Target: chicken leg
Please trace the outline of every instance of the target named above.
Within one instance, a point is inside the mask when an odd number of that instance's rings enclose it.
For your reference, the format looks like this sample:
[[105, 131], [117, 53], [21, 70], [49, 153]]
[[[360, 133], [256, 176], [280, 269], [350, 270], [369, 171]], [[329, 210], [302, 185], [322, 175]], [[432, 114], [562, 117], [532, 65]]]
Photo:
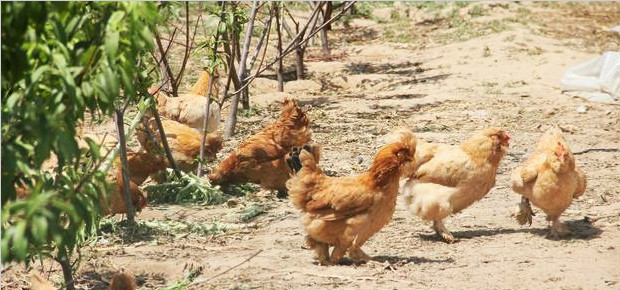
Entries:
[[345, 246], [341, 244], [337, 244], [332, 251], [329, 261], [329, 264], [334, 265], [335, 265], [339, 264], [345, 253], [347, 248], [350, 246], [348, 245]]
[[527, 223], [530, 225], [532, 224], [532, 217], [535, 216], [528, 198], [524, 197], [522, 197], [519, 205], [519, 209], [518, 212], [513, 215], [517, 220], [520, 225], [523, 225]]
[[549, 217], [546, 219], [551, 220], [550, 232], [549, 234], [551, 238], [555, 239], [559, 239], [560, 237], [564, 237], [570, 234], [571, 232], [566, 225], [559, 220], [559, 216], [555, 217]]
[[452, 243], [456, 242], [456, 240], [452, 234], [446, 229], [442, 221], [443, 220], [435, 220], [434, 219], [432, 228], [444, 241], [448, 243]]
[[359, 248], [355, 248], [357, 249], [350, 249], [348, 254], [349, 258], [357, 262], [366, 262], [372, 259], [371, 258], [371, 257], [364, 252], [364, 251]]
[[372, 259], [371, 258], [371, 257], [364, 252], [361, 248], [364, 243], [365, 245], [365, 243], [369, 237], [363, 238], [365, 239], [360, 239], [360, 236], [357, 236], [354, 240], [351, 247], [348, 252], [348, 257], [357, 262], [366, 262]]
[[315, 242], [314, 247], [319, 265], [327, 265], [331, 264], [331, 262], [329, 258], [329, 245], [327, 244], [314, 241]]

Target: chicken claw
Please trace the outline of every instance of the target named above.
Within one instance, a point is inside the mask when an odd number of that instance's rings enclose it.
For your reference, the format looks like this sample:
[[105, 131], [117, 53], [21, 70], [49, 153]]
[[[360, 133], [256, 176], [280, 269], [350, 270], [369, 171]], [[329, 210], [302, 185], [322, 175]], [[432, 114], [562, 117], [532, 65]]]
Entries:
[[371, 258], [369, 255], [368, 255], [362, 250], [358, 248], [359, 249], [350, 250], [348, 255], [350, 259], [351, 259], [357, 262], [366, 262], [372, 259]]
[[316, 252], [316, 258], [318, 261], [319, 265], [330, 265], [331, 263], [329, 259], [329, 248], [328, 244], [322, 243], [317, 242], [313, 240], [315, 252]]
[[549, 236], [554, 239], [559, 239], [560, 237], [564, 237], [570, 235], [571, 233], [570, 229], [563, 223], [559, 221], [559, 217], [553, 219], [551, 218], [548, 219], [552, 219], [552, 224], [551, 224]]
[[450, 243], [454, 243], [458, 240], [446, 229], [441, 220], [435, 220], [432, 227], [435, 232], [447, 243], [452, 244]]
[[520, 225], [523, 225], [527, 223], [531, 226], [532, 222], [533, 219], [532, 219], [535, 214], [532, 209], [528, 198], [524, 197], [522, 197], [521, 202], [519, 205], [519, 211], [512, 215], [517, 219], [517, 220]]

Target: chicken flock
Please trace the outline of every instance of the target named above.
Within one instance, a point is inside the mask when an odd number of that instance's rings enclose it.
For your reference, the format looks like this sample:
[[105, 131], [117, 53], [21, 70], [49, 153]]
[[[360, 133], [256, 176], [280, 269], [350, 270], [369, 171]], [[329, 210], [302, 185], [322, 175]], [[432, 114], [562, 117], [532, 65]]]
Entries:
[[[278, 193], [278, 197], [289, 197], [293, 206], [302, 212], [302, 223], [306, 233], [306, 247], [314, 249], [319, 265], [339, 264], [345, 256], [360, 263], [371, 259], [362, 249], [363, 244], [392, 220], [399, 193], [411, 213], [432, 224], [432, 228], [441, 239], [448, 243], [458, 241], [444, 225], [444, 219], [467, 208], [490, 192], [495, 185], [498, 169], [509, 148], [510, 136], [503, 128], [488, 128], [480, 130], [458, 145], [450, 145], [418, 141], [409, 128], [397, 128], [388, 135], [386, 144], [377, 151], [370, 167], [364, 172], [357, 176], [334, 177], [326, 175], [320, 165], [321, 146], [312, 142], [309, 119], [296, 100], [287, 99], [282, 102], [281, 114], [278, 119], [241, 143], [210, 171], [207, 177], [212, 184], [226, 187], [233, 184], [251, 182]], [[204, 107], [210, 100], [205, 97], [210, 74], [203, 72], [189, 93], [174, 98], [152, 90], [166, 136], [160, 136], [153, 116], [146, 116], [136, 132], [142, 150], [128, 153], [129, 181], [132, 202], [138, 211], [146, 206], [146, 195], [139, 187], [149, 176], [154, 179], [161, 178], [160, 172], [169, 166], [160, 145], [165, 137], [178, 168], [187, 172], [195, 170], [202, 140], [200, 132], [205, 118]], [[534, 214], [531, 204], [541, 209], [551, 223], [549, 235], [555, 238], [569, 234], [568, 228], [558, 220], [575, 198], [583, 194], [586, 187], [586, 175], [575, 164], [575, 157], [557, 126], [543, 134], [528, 159], [511, 172], [510, 187], [521, 196], [518, 211], [512, 214], [520, 225], [531, 224]], [[221, 116], [220, 107], [213, 101], [207, 120], [205, 147], [207, 159], [214, 161], [222, 147], [222, 137], [217, 132]], [[102, 203], [105, 214], [126, 213], [122, 184], [123, 177], [118, 159], [113, 173], [109, 177], [116, 182], [110, 200]]]

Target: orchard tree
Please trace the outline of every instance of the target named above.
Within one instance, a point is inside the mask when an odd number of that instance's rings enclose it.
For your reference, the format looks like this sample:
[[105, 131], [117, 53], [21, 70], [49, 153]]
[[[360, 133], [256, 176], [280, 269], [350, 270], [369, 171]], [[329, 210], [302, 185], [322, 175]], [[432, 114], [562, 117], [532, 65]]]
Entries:
[[[36, 257], [51, 257], [61, 264], [67, 289], [74, 289], [72, 274], [72, 254], [88, 236], [94, 233], [101, 215], [100, 199], [106, 192], [105, 172], [99, 170], [102, 158], [97, 144], [87, 139], [89, 148], [80, 150], [76, 138], [76, 128], [84, 119], [86, 111], [93, 116], [111, 116], [119, 106], [136, 100], [149, 84], [145, 60], [153, 48], [152, 32], [159, 19], [157, 7], [153, 2], [2, 2], [2, 74], [1, 78], [2, 138], [1, 144], [2, 236], [2, 263], [15, 262], [27, 262]], [[43, 163], [53, 156], [58, 160], [54, 171], [45, 170]], [[17, 198], [17, 192], [26, 197]]]

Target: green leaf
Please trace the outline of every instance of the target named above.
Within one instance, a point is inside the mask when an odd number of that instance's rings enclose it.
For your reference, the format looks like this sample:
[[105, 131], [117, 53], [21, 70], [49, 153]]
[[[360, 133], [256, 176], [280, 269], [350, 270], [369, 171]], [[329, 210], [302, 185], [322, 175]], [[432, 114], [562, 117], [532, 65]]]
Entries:
[[14, 93], [10, 95], [7, 101], [6, 106], [8, 111], [13, 111], [14, 108], [18, 101], [22, 99], [23, 95], [16, 93]]
[[7, 234], [6, 236], [6, 230], [3, 229], [2, 231], [3, 235], [2, 234], [1, 249], [1, 262], [4, 264], [9, 262], [9, 256], [10, 258], [9, 252], [10, 254], [9, 247], [9, 238]]
[[56, 141], [55, 148], [60, 154], [59, 158], [66, 160], [70, 160], [79, 155], [79, 149], [75, 140], [66, 130], [62, 129], [57, 132], [56, 137], [57, 137]]
[[32, 218], [31, 233], [35, 241], [40, 244], [45, 244], [47, 240], [47, 235], [48, 223], [46, 218], [41, 216], [36, 216]]
[[48, 73], [50, 69], [50, 66], [48, 65], [43, 65], [41, 66], [40, 66], [32, 73], [31, 78], [31, 82], [34, 84], [38, 82], [40, 77], [45, 73]]
[[117, 56], [119, 45], [120, 33], [116, 31], [109, 31], [106, 35], [105, 46], [105, 50], [108, 57], [111, 61]]
[[89, 149], [94, 158], [95, 159], [97, 160], [101, 158], [100, 146], [92, 139], [90, 137], [86, 137], [85, 139], [89, 147]]
[[13, 235], [12, 242], [12, 248], [15, 254], [15, 256], [18, 260], [22, 261], [26, 259], [28, 255], [27, 252], [28, 245], [28, 241], [25, 237], [26, 221], [22, 220], [14, 227], [15, 230]]

